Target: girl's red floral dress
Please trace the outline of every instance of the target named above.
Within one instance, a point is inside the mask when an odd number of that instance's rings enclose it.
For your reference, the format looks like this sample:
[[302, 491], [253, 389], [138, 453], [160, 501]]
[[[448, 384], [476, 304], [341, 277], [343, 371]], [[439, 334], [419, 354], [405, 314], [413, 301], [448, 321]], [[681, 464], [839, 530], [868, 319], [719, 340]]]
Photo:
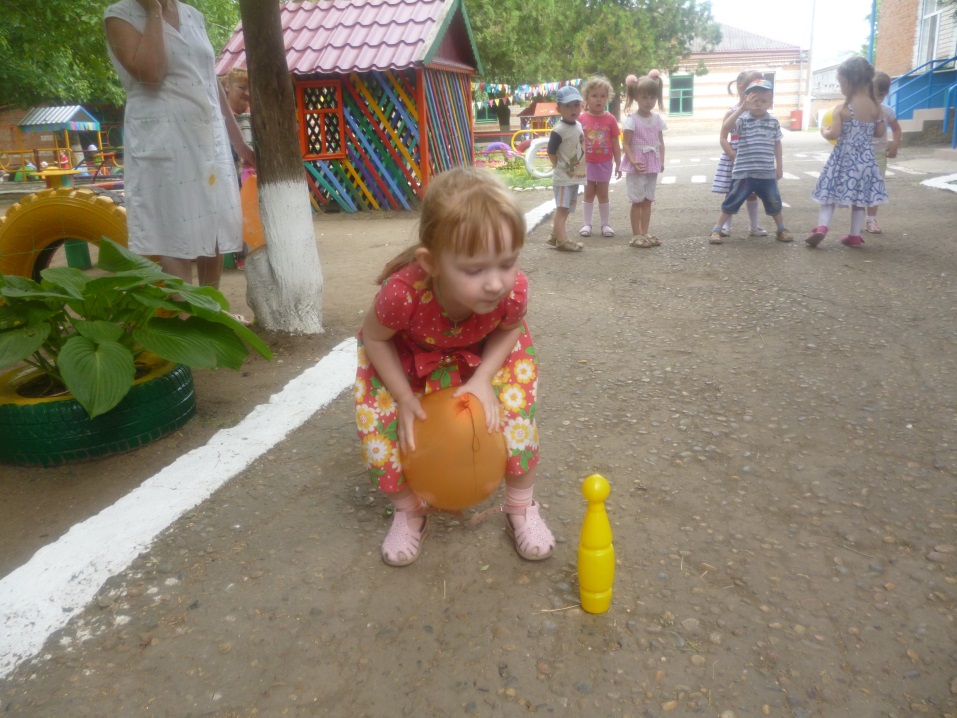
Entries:
[[[514, 348], [493, 379], [493, 387], [499, 399], [508, 454], [506, 475], [517, 476], [527, 473], [538, 463], [538, 434], [535, 421], [538, 373], [536, 352], [525, 321], [528, 289], [527, 277], [519, 271], [513, 291], [490, 313], [472, 315], [459, 322], [452, 322], [443, 312], [432, 291], [430, 278], [418, 264], [412, 264], [391, 275], [379, 290], [373, 305], [379, 323], [397, 332], [393, 338], [401, 364], [413, 390], [419, 396], [441, 389], [464, 384], [480, 363], [486, 337], [500, 325], [511, 326], [521, 322], [522, 332]], [[374, 484], [383, 492], [394, 492], [403, 487], [404, 479], [398, 442], [396, 404], [366, 355], [360, 331], [358, 339], [358, 368], [354, 390], [357, 426], [364, 460]]]

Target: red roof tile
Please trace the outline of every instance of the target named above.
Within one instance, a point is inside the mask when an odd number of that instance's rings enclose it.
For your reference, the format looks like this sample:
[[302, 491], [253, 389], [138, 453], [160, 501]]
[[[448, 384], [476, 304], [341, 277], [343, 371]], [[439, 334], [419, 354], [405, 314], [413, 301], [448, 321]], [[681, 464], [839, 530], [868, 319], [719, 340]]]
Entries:
[[[288, 68], [295, 74], [334, 74], [408, 68], [433, 62], [481, 70], [469, 27], [462, 14], [462, 0], [320, 0], [284, 3], [280, 15]], [[224, 48], [216, 65], [217, 74], [223, 75], [234, 66], [247, 67], [241, 25]], [[467, 45], [452, 57], [440, 57], [437, 51], [444, 36], [450, 32], [455, 32], [459, 44]]]

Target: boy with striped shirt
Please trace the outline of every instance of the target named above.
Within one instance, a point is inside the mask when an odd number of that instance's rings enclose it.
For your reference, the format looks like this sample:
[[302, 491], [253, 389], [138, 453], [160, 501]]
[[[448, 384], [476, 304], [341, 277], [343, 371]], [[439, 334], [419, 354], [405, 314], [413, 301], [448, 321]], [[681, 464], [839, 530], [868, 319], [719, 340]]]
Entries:
[[751, 83], [747, 88], [744, 102], [724, 122], [722, 133], [726, 135], [734, 130], [739, 137], [736, 155], [732, 157], [733, 165], [731, 187], [721, 207], [721, 213], [708, 241], [713, 244], [721, 244], [723, 240], [721, 228], [732, 214], [736, 214], [751, 194], [756, 194], [763, 203], [766, 212], [777, 224], [776, 239], [782, 242], [790, 242], [794, 239], [783, 223], [782, 204], [777, 182], [783, 175], [781, 140], [783, 136], [779, 121], [767, 113], [772, 101], [772, 86], [767, 80], [759, 79]]

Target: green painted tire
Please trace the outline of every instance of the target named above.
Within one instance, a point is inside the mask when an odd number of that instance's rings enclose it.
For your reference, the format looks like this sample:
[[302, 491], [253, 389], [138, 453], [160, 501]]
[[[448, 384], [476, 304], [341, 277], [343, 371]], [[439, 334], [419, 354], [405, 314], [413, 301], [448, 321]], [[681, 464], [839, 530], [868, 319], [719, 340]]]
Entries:
[[32, 368], [15, 370], [0, 375], [0, 463], [39, 466], [53, 466], [65, 463], [99, 458], [136, 449], [160, 438], [182, 426], [194, 415], [196, 407], [195, 391], [191, 372], [188, 367], [151, 358], [149, 372], [135, 382], [129, 393], [115, 408], [91, 420], [84, 408], [72, 397], [34, 399], [19, 397], [16, 389], [37, 375]]

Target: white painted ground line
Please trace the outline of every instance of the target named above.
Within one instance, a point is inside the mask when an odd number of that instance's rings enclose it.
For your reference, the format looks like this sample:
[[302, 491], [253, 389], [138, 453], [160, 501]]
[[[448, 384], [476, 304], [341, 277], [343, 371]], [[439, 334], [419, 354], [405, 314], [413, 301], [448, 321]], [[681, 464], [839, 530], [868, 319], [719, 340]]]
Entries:
[[[108, 578], [126, 569], [135, 558], [148, 549], [157, 535], [294, 431], [354, 383], [357, 366], [355, 337], [335, 346], [326, 357], [294, 379], [264, 404], [256, 407], [239, 425], [217, 432], [206, 445], [187, 453], [102, 512], [73, 527], [58, 540], [38, 550], [28, 562], [0, 580], [0, 679], [25, 660], [35, 655], [53, 632], [65, 626], [74, 615], [85, 608]], [[529, 232], [554, 210], [554, 201], [548, 201], [525, 215]]]
[[354, 382], [357, 363], [355, 338], [340, 343], [318, 363], [289, 382], [283, 390], [252, 411], [239, 425], [217, 432], [206, 445], [184, 455], [111, 506], [70, 529], [61, 539], [38, 550], [29, 561], [0, 580], [0, 678], [11, 671], [21, 662], [37, 653], [51, 633], [61, 628], [91, 601], [107, 579], [128, 567], [137, 556], [149, 548], [155, 537], [176, 519], [201, 502], [332, 401]]
[[957, 192], [957, 174], [951, 174], [937, 177], [922, 181], [921, 184], [929, 187]]

